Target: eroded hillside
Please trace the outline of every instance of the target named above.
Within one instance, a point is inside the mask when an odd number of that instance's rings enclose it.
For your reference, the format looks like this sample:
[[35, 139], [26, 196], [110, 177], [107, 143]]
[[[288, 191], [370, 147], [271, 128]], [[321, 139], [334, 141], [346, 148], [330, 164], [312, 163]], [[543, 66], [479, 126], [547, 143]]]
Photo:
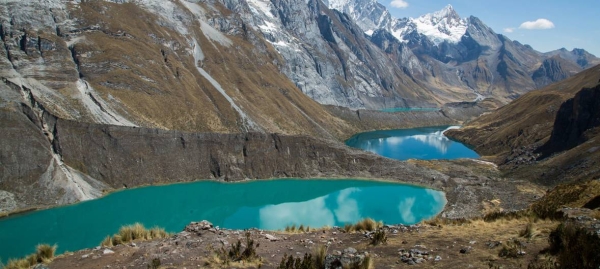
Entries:
[[584, 180], [597, 179], [600, 172], [597, 167], [600, 156], [597, 150], [600, 142], [598, 138], [598, 107], [597, 98], [600, 82], [600, 66], [595, 66], [573, 77], [551, 85], [543, 89], [530, 92], [508, 105], [474, 120], [461, 129], [448, 131], [448, 135], [474, 146], [477, 151], [500, 165], [513, 176], [530, 178], [544, 184], [553, 185], [560, 182], [568, 182], [575, 179]]

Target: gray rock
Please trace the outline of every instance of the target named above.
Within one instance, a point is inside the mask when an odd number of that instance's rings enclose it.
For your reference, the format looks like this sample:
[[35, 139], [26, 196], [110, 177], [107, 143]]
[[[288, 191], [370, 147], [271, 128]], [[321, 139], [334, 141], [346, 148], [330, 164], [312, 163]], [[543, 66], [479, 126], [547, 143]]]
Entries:
[[279, 241], [280, 239], [272, 235], [268, 234], [264, 234], [265, 238], [270, 241], [272, 242], [275, 241]]
[[114, 254], [115, 252], [109, 249], [104, 249], [102, 253], [105, 255]]
[[343, 254], [356, 254], [357, 252], [357, 250], [355, 248], [349, 247], [345, 249], [344, 248]]

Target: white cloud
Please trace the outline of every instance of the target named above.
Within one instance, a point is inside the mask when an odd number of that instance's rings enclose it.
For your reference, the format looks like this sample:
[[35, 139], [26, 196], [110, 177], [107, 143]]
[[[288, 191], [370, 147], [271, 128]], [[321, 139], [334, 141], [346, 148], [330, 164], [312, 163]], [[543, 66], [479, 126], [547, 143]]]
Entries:
[[259, 209], [260, 227], [267, 230], [276, 230], [289, 225], [298, 225], [302, 224], [306, 226], [318, 227], [333, 226], [335, 223], [333, 212], [327, 207], [325, 201], [329, 197], [327, 195], [303, 202], [284, 203], [276, 205], [268, 205]]
[[358, 204], [356, 200], [349, 197], [353, 193], [361, 191], [359, 188], [349, 188], [340, 191], [337, 200], [338, 208], [334, 210], [335, 216], [339, 222], [346, 223], [354, 223], [358, 222], [361, 218], [360, 213], [358, 209]]
[[414, 214], [412, 209], [416, 199], [415, 197], [410, 197], [402, 200], [400, 202], [398, 206], [398, 209], [404, 223], [407, 224], [413, 224], [416, 222], [416, 218]]
[[522, 29], [532, 30], [547, 29], [551, 29], [555, 27], [554, 23], [549, 20], [542, 18], [541, 18], [534, 21], [527, 21], [521, 24], [519, 28]]
[[391, 4], [392, 7], [399, 8], [403, 9], [408, 7], [410, 5], [404, 0], [392, 0], [390, 4]]
[[515, 29], [513, 28], [504, 28], [503, 31], [507, 33], [513, 33]]

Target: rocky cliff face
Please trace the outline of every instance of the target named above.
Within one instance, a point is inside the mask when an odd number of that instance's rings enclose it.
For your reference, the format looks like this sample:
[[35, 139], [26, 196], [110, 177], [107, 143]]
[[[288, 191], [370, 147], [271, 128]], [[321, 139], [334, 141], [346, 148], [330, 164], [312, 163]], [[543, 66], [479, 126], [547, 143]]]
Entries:
[[417, 106], [431, 106], [436, 103], [431, 92], [416, 83], [404, 74], [401, 68], [393, 64], [380, 49], [373, 45], [351, 18], [344, 14], [328, 8], [319, 0], [308, 1], [288, 0], [276, 1], [256, 0], [249, 1], [255, 26], [286, 60], [283, 72], [306, 94], [320, 103], [355, 108], [371, 108]]
[[535, 82], [536, 86], [541, 87], [545, 85], [550, 84], [555, 81], [559, 81], [567, 78], [574, 74], [575, 71], [571, 71], [574, 73], [568, 73], [567, 70], [577, 70], [577, 67], [571, 62], [567, 61], [560, 57], [554, 55], [554, 57], [544, 60], [538, 69], [533, 73], [532, 78]]
[[543, 148], [543, 151], [548, 154], [571, 149], [585, 142], [595, 135], [599, 131], [594, 129], [600, 126], [600, 84], [593, 88], [585, 88], [580, 91], [572, 98], [563, 103], [558, 110], [550, 139]]
[[251, 131], [336, 136], [352, 129], [348, 125], [332, 116], [318, 104], [301, 92], [279, 69], [284, 61], [276, 50], [239, 15], [233, 12], [220, 2], [158, 1], [148, 0], [139, 2], [117, 1], [70, 2], [58, 1], [7, 1], [0, 9], [2, 47], [0, 52], [1, 102], [6, 103], [19, 103], [31, 99], [43, 106], [45, 110], [60, 118], [94, 123], [182, 130], [187, 131], [240, 132]]
[[[2, 212], [31, 207], [60, 205], [99, 197], [106, 191], [126, 187], [207, 179], [231, 181], [285, 177], [311, 178], [347, 177], [400, 179], [404, 181], [440, 187], [446, 176], [434, 170], [408, 163], [395, 161], [358, 150], [351, 149], [339, 142], [302, 136], [292, 136], [251, 132], [243, 134], [191, 133], [169, 130], [110, 125], [102, 125], [54, 118], [49, 114], [38, 115], [27, 106], [3, 108], [0, 114], [3, 131], [0, 135], [0, 161], [2, 165], [0, 184], [3, 200]], [[441, 179], [434, 182], [432, 178]]]

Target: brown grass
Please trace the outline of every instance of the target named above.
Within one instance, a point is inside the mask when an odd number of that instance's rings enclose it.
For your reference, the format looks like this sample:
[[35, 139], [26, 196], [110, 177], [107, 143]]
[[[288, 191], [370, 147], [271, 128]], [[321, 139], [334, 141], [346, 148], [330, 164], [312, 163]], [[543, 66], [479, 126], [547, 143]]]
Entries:
[[166, 238], [170, 236], [163, 228], [155, 227], [151, 229], [146, 229], [141, 223], [136, 223], [132, 225], [127, 225], [120, 228], [118, 233], [112, 236], [108, 236], [104, 238], [100, 245], [104, 247], [110, 247], [118, 245], [127, 243], [138, 240], [150, 240], [157, 239]]
[[519, 236], [527, 239], [531, 239], [537, 235], [538, 234], [532, 222], [529, 222], [521, 232], [519, 232]]
[[374, 231], [379, 228], [383, 226], [383, 222], [377, 222], [370, 218], [366, 218], [364, 219], [359, 221], [355, 224], [346, 224], [343, 229], [347, 232], [368, 231]]
[[600, 181], [595, 180], [579, 183], [563, 184], [556, 187], [550, 191], [543, 197], [532, 205], [532, 211], [541, 217], [548, 218], [558, 218], [563, 217], [556, 214], [557, 210], [563, 207], [582, 207], [592, 199], [590, 198], [600, 195]]
[[41, 244], [36, 247], [36, 253], [31, 254], [21, 259], [10, 259], [6, 265], [2, 268], [9, 269], [25, 269], [35, 265], [39, 263], [44, 263], [46, 264], [51, 262], [54, 258], [55, 253], [57, 246], [51, 246], [47, 244]]
[[[156, 24], [157, 17], [134, 4], [115, 4], [103, 2], [81, 3], [81, 11], [76, 13], [83, 26], [99, 24], [103, 31], [83, 33], [87, 41], [75, 44], [75, 49], [79, 55], [92, 55], [88, 57], [80, 57], [84, 77], [97, 91], [102, 98], [107, 98], [109, 94], [123, 104], [118, 109], [147, 126], [198, 132], [240, 132], [241, 118], [221, 93], [206, 79], [198, 73], [193, 60], [186, 51], [191, 49], [186, 38], [169, 28]], [[279, 69], [278, 65], [284, 61], [268, 42], [264, 41], [265, 51], [259, 52], [254, 44], [239, 35], [228, 35], [234, 44], [230, 47], [215, 45], [203, 35], [196, 20], [189, 20], [190, 35], [195, 38], [206, 56], [202, 63], [203, 68], [216, 80], [233, 100], [259, 125], [267, 132], [323, 136], [323, 131], [337, 137], [357, 131], [355, 127], [333, 115], [322, 106], [300, 91]], [[164, 46], [160, 40], [170, 40], [183, 46], [177, 48]], [[125, 32], [133, 38], [118, 37], [107, 33]], [[223, 11], [228, 10], [219, 4], [215, 4]], [[157, 40], [149, 37], [148, 33], [152, 33]], [[262, 40], [262, 35], [258, 33], [256, 37]]]

